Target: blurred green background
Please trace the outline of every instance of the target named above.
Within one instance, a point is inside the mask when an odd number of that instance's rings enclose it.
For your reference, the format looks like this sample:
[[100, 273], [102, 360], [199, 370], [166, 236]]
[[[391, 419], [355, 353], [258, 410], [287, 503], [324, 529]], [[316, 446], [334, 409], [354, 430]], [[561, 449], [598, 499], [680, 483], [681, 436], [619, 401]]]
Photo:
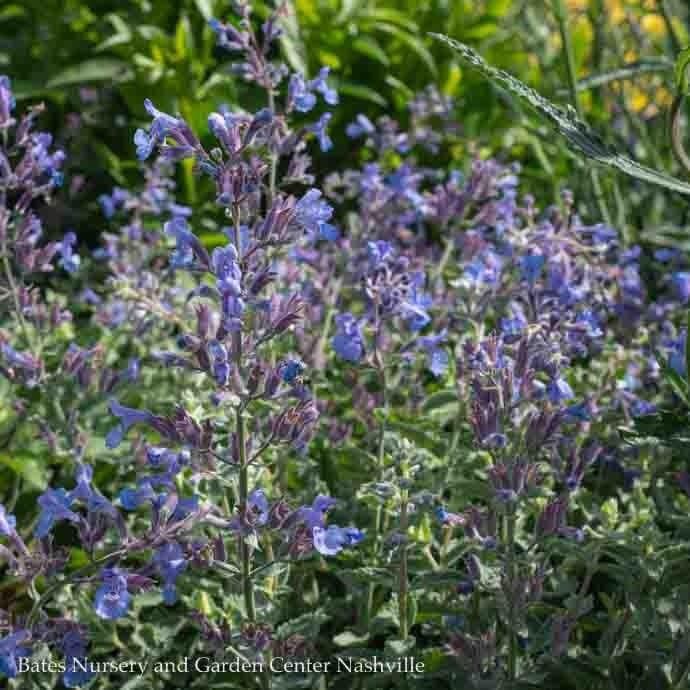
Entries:
[[[551, 202], [565, 185], [576, 190], [586, 216], [602, 215], [594, 203], [582, 162], [542, 123], [506, 94], [460, 63], [453, 52], [427, 35], [431, 31], [445, 33], [472, 46], [491, 63], [506, 69], [554, 101], [565, 104], [569, 99], [566, 58], [556, 13], [562, 8], [569, 33], [580, 100], [586, 119], [610, 143], [646, 165], [686, 178], [674, 162], [669, 143], [667, 114], [674, 87], [673, 65], [679, 51], [688, 41], [688, 7], [677, 0], [441, 0], [289, 0], [283, 44], [292, 66], [312, 76], [321, 65], [329, 65], [342, 97], [332, 124], [335, 150], [318, 162], [321, 173], [355, 164], [343, 131], [359, 111], [373, 118], [385, 114], [405, 122], [410, 95], [431, 83], [455, 98], [461, 133], [452, 163], [460, 167], [475, 153], [520, 161], [526, 185], [542, 204]], [[251, 91], [230, 73], [228, 55], [216, 48], [208, 19], [233, 17], [231, 4], [214, 0], [132, 1], [27, 0], [3, 5], [0, 11], [0, 71], [11, 76], [19, 100], [49, 102], [49, 125], [70, 154], [66, 193], [52, 212], [55, 225], [77, 227], [82, 238], [92, 242], [100, 231], [96, 197], [116, 184], [124, 185], [140, 179], [132, 142], [133, 129], [144, 120], [143, 99], [149, 96], [160, 109], [183, 114], [198, 131], [204, 131], [207, 112], [222, 103], [251, 105]], [[609, 219], [635, 241], [676, 245], [685, 243], [688, 204], [680, 197], [604, 171], [602, 180]], [[183, 202], [195, 203], [194, 177], [183, 174]], [[267, 14], [269, 4], [255, 4], [257, 15]]]

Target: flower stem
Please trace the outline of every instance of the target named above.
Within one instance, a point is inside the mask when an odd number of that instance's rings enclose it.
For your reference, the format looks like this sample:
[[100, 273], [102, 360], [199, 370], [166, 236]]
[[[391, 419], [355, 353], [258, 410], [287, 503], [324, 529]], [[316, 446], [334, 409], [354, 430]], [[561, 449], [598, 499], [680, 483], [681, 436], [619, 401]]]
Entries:
[[401, 490], [400, 521], [399, 527], [401, 535], [399, 572], [398, 593], [400, 628], [400, 638], [405, 641], [409, 635], [408, 606], [408, 551], [407, 547], [408, 513], [409, 491], [407, 487], [408, 475], [407, 459], [405, 457], [402, 461], [401, 473], [403, 482]]
[[[387, 379], [384, 366], [379, 357], [377, 348], [377, 363], [380, 376], [382, 394], [383, 396], [383, 418], [380, 425], [379, 434], [377, 460], [377, 474], [379, 478], [383, 477], [384, 470], [386, 425], [388, 412]], [[383, 524], [384, 508], [383, 503], [377, 506], [375, 521], [375, 528], [374, 565], [378, 560], [378, 555]], [[368, 629], [373, 613], [373, 605], [375, 586], [373, 582], [369, 582], [368, 588], [365, 617], [365, 622]]]
[[[244, 417], [244, 407], [241, 403], [236, 410], [236, 437], [239, 457], [238, 498], [240, 516], [246, 511], [249, 490], [248, 485], [248, 477], [249, 465], [247, 457], [247, 438], [246, 421]], [[249, 621], [256, 622], [253, 586], [251, 575], [251, 552], [250, 547], [245, 538], [240, 535], [238, 541], [241, 570], [242, 587], [247, 617]], [[232, 216], [234, 223], [234, 242], [240, 265], [242, 261], [241, 232], [241, 215], [239, 207], [234, 207]], [[242, 330], [237, 330], [233, 335], [233, 351], [238, 372], [241, 368], [242, 360]]]
[[515, 586], [515, 515], [514, 510], [511, 506], [509, 513], [505, 516], [506, 526], [507, 565], [508, 585], [508, 634], [509, 638], [508, 661], [508, 677], [511, 682], [516, 679], [517, 665], [517, 657], [518, 653], [517, 642], [514, 598], [513, 594]]

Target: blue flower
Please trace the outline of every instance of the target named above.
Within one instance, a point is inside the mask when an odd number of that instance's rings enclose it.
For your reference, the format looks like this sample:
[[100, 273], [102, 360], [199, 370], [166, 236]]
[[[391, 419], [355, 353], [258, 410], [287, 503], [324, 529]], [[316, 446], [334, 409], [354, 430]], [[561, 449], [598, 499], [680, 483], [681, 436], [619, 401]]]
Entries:
[[316, 103], [316, 96], [311, 92], [310, 87], [301, 74], [294, 73], [290, 79], [288, 89], [288, 100], [289, 106], [302, 113], [308, 112], [313, 109]]
[[16, 105], [16, 100], [12, 92], [10, 78], [3, 74], [0, 78], [0, 129], [5, 129], [13, 125], [15, 121], [11, 114]]
[[249, 495], [247, 499], [247, 504], [248, 508], [255, 517], [254, 524], [262, 526], [268, 522], [270, 508], [269, 503], [264, 491], [260, 489], [254, 489]]
[[57, 489], [49, 489], [39, 497], [38, 504], [41, 508], [41, 512], [34, 533], [38, 538], [42, 538], [48, 535], [57, 521], [66, 520], [74, 523], [79, 522], [80, 518], [76, 513], [71, 510], [72, 502], [72, 497], [64, 488]]
[[230, 370], [230, 364], [228, 358], [228, 353], [227, 348], [223, 344], [216, 340], [211, 340], [208, 345], [208, 349], [212, 359], [212, 371], [214, 379], [219, 386], [226, 386], [229, 380]]
[[281, 371], [281, 377], [284, 382], [290, 384], [294, 383], [299, 377], [301, 377], [305, 369], [304, 363], [300, 359], [292, 358], [282, 363], [280, 367]]
[[676, 296], [683, 304], [687, 304], [690, 299], [690, 272], [676, 272], [672, 278], [672, 282], [674, 290]]
[[357, 363], [364, 357], [365, 349], [360, 324], [351, 313], [345, 313], [336, 316], [336, 333], [332, 340], [332, 345], [338, 356], [347, 361]]
[[195, 240], [193, 233], [190, 230], [185, 218], [177, 216], [164, 224], [164, 232], [175, 239], [176, 243], [176, 247], [171, 256], [171, 266], [175, 268], [188, 268], [193, 266], [195, 258], [194, 248]]
[[354, 122], [350, 123], [346, 128], [346, 135], [350, 138], [358, 138], [364, 135], [372, 135], [376, 130], [372, 122], [364, 114], [358, 114]]
[[17, 663], [18, 659], [24, 657], [28, 656], [29, 652], [28, 648], [21, 646], [30, 638], [30, 634], [28, 630], [22, 629], [8, 635], [0, 640], [0, 672], [9, 678], [15, 678], [18, 672]]
[[333, 143], [327, 132], [327, 128], [332, 117], [332, 113], [324, 113], [316, 123], [308, 127], [309, 131], [315, 134], [322, 152], [328, 152], [333, 147]]
[[572, 389], [565, 379], [559, 377], [550, 380], [546, 388], [546, 392], [548, 397], [551, 402], [556, 403], [573, 398], [574, 397], [574, 393]]
[[124, 509], [130, 511], [138, 509], [144, 502], [149, 501], [153, 502], [156, 498], [156, 494], [147, 478], [139, 481], [137, 489], [122, 489], [119, 495], [120, 502]]
[[130, 603], [131, 597], [127, 587], [127, 578], [118, 568], [105, 568], [101, 574], [102, 584], [97, 590], [95, 595], [94, 606], [96, 614], [101, 618], [111, 620], [119, 618], [123, 616], [127, 613]]
[[320, 93], [327, 104], [332, 106], [337, 105], [339, 101], [337, 91], [328, 85], [327, 81], [330, 71], [329, 67], [321, 68], [317, 77], [310, 82], [310, 88]]
[[432, 305], [432, 298], [421, 290], [425, 279], [423, 273], [417, 273], [412, 278], [412, 290], [407, 300], [401, 304], [401, 309], [402, 315], [410, 329], [414, 331], [422, 330], [432, 319], [426, 310]]
[[184, 125], [182, 121], [156, 109], [152, 102], [148, 98], [144, 102], [145, 110], [154, 118], [148, 134], [142, 129], [137, 129], [135, 133], [134, 140], [136, 147], [137, 157], [142, 161], [147, 159], [151, 154], [155, 146], [162, 143], [168, 135], [171, 135], [180, 130]]
[[66, 633], [62, 640], [61, 645], [62, 652], [65, 656], [65, 670], [63, 674], [63, 682], [66, 687], [78, 687], [87, 683], [95, 676], [94, 672], [82, 669], [79, 664], [85, 665], [87, 657], [87, 641], [77, 628], [73, 628]]
[[178, 577], [185, 569], [187, 565], [182, 548], [177, 542], [172, 542], [163, 545], [157, 549], [154, 557], [154, 561], [159, 573], [163, 579], [163, 597], [166, 605], [173, 605], [177, 602], [176, 582]]
[[296, 203], [294, 209], [294, 222], [312, 239], [323, 239], [329, 241], [337, 240], [339, 234], [337, 229], [328, 222], [333, 214], [333, 208], [323, 199], [320, 191], [313, 188], [307, 191]]
[[72, 250], [78, 241], [74, 232], [67, 232], [64, 236], [62, 242], [58, 244], [58, 251], [61, 257], [58, 264], [66, 271], [71, 274], [76, 272], [80, 264], [80, 256]]
[[324, 526], [327, 512], [336, 505], [336, 500], [329, 496], [325, 495], [319, 495], [314, 500], [311, 506], [302, 506], [298, 511], [297, 515], [298, 519], [310, 528]]
[[520, 268], [522, 279], [526, 281], [529, 285], [533, 287], [541, 272], [545, 262], [545, 257], [540, 254], [527, 254], [521, 258]]
[[686, 356], [686, 345], [687, 333], [684, 329], [680, 334], [678, 338], [671, 340], [667, 343], [667, 346], [670, 350], [668, 357], [668, 364], [679, 376], [683, 377], [687, 376]]
[[444, 328], [442, 332], [421, 337], [417, 341], [417, 345], [426, 351], [427, 363], [427, 367], [435, 377], [441, 377], [447, 370], [449, 363], [449, 356], [447, 352], [441, 345], [446, 342], [447, 332]]
[[584, 422], [591, 421], [592, 417], [591, 410], [591, 403], [586, 400], [585, 401], [571, 405], [565, 410], [566, 420], [574, 422]]
[[111, 449], [117, 447], [123, 439], [124, 435], [133, 424], [144, 423], [149, 423], [153, 417], [151, 413], [145, 410], [139, 410], [121, 405], [117, 400], [112, 400], [109, 405], [109, 409], [112, 414], [120, 419], [120, 423], [107, 434], [106, 441], [106, 446]]
[[325, 556], [332, 556], [336, 555], [345, 548], [357, 545], [363, 540], [364, 536], [362, 532], [356, 528], [350, 527], [342, 528], [335, 525], [330, 525], [327, 529], [317, 526], [313, 527], [312, 532], [314, 547], [318, 552]]
[[6, 536], [10, 536], [15, 533], [16, 525], [16, 519], [14, 515], [7, 513], [6, 508], [0, 503], [0, 535]]
[[96, 514], [100, 513], [114, 517], [116, 516], [116, 511], [112, 503], [101, 494], [98, 490], [91, 486], [93, 471], [89, 465], [79, 463], [77, 467], [76, 479], [77, 483], [74, 489], [69, 492], [69, 498], [72, 504], [76, 500], [80, 501], [86, 505], [89, 512]]
[[235, 246], [230, 243], [225, 246], [215, 248], [212, 254], [211, 262], [214, 274], [217, 281], [217, 286], [221, 293], [229, 292], [236, 296], [241, 295], [241, 284], [242, 274], [239, 262], [239, 258]]

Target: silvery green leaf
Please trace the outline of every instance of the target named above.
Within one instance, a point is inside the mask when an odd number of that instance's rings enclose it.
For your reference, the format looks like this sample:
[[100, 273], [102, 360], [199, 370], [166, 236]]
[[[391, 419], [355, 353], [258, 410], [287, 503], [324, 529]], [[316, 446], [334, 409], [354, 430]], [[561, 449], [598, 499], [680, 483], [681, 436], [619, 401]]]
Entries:
[[617, 152], [604, 142], [600, 135], [578, 117], [571, 106], [562, 107], [551, 102], [533, 89], [503, 70], [498, 69], [488, 64], [481, 56], [468, 46], [442, 34], [430, 33], [433, 37], [445, 43], [455, 50], [465, 61], [478, 70], [487, 78], [516, 96], [529, 105], [540, 115], [549, 121], [564, 138], [573, 151], [601, 165], [615, 169], [633, 178], [683, 194], [690, 195], [690, 184], [664, 173], [645, 166]]

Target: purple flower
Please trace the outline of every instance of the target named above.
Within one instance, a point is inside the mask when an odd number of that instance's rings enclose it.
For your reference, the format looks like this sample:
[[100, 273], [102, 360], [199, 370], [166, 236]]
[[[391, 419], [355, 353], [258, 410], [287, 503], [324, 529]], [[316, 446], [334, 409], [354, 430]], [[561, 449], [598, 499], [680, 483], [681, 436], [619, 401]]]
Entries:
[[80, 501], [86, 505], [89, 513], [110, 515], [112, 517], [116, 517], [117, 513], [111, 502], [107, 499], [96, 489], [91, 486], [93, 472], [92, 468], [88, 465], [79, 463], [77, 467], [76, 479], [77, 483], [74, 489], [68, 493], [71, 502]]
[[124, 436], [131, 426], [140, 423], [149, 423], [153, 418], [153, 414], [145, 410], [139, 410], [121, 405], [117, 400], [112, 400], [109, 405], [109, 409], [112, 414], [120, 419], [120, 423], [107, 434], [106, 441], [106, 447], [112, 449], [118, 446], [122, 441]]
[[311, 506], [302, 506], [297, 512], [297, 518], [310, 528], [324, 526], [327, 512], [336, 505], [336, 501], [332, 497], [325, 495], [319, 495], [314, 500]]
[[119, 499], [121, 504], [125, 510], [132, 511], [138, 508], [147, 500], [153, 500], [155, 497], [155, 493], [148, 482], [142, 482], [141, 486], [137, 489], [131, 489], [127, 488], [122, 490], [119, 495]]
[[666, 344], [669, 349], [668, 358], [668, 364], [679, 376], [684, 377], [687, 375], [686, 354], [686, 347], [687, 333], [685, 328], [677, 338], [671, 340]]
[[311, 91], [309, 86], [302, 75], [295, 73], [290, 78], [288, 90], [288, 109], [293, 108], [299, 112], [306, 113], [313, 109], [316, 103], [316, 97]]
[[447, 332], [445, 329], [437, 334], [432, 334], [418, 338], [417, 345], [426, 351], [427, 367], [435, 377], [441, 377], [447, 370], [449, 363], [449, 356], [447, 351], [441, 345], [447, 340]]
[[12, 118], [11, 114], [16, 105], [16, 101], [11, 89], [10, 79], [4, 75], [0, 75], [0, 129], [6, 129], [12, 126], [16, 121]]
[[324, 113], [316, 123], [308, 127], [309, 131], [315, 134], [322, 152], [328, 152], [333, 147], [333, 143], [327, 132], [327, 128], [332, 117], [332, 113]]
[[338, 95], [336, 91], [328, 85], [327, 81], [330, 71], [330, 67], [322, 67], [317, 77], [311, 81], [310, 88], [321, 94], [326, 103], [333, 106], [338, 104]]
[[154, 118], [148, 134], [142, 129], [137, 129], [135, 133], [134, 140], [137, 156], [142, 161], [147, 159], [151, 154], [156, 146], [163, 143], [166, 137], [173, 134], [185, 126], [183, 121], [179, 119], [157, 110], [149, 99], [144, 100], [145, 110]]
[[182, 548], [177, 542], [171, 542], [162, 546], [157, 549], [154, 557], [154, 561], [159, 573], [163, 579], [163, 597], [166, 605], [173, 605], [177, 602], [176, 582], [178, 577], [185, 569], [187, 565]]
[[255, 520], [255, 524], [262, 526], [266, 524], [269, 517], [270, 507], [264, 491], [260, 489], [254, 489], [249, 495], [247, 499], [247, 504], [248, 508], [256, 518]]
[[5, 536], [10, 536], [14, 534], [16, 529], [16, 519], [14, 515], [7, 513], [6, 508], [0, 503], [0, 535]]
[[56, 522], [63, 520], [67, 520], [74, 523], [79, 522], [80, 518], [76, 513], [71, 510], [72, 502], [72, 497], [64, 488], [57, 489], [49, 489], [40, 496], [38, 501], [41, 511], [38, 522], [34, 531], [35, 535], [39, 538], [47, 536]]
[[363, 540], [364, 534], [358, 529], [351, 527], [342, 528], [335, 525], [330, 525], [327, 529], [317, 526], [313, 527], [312, 532], [314, 547], [319, 553], [325, 556], [332, 556], [336, 555], [345, 548], [355, 546]]
[[71, 274], [76, 272], [80, 264], [80, 256], [74, 252], [73, 247], [76, 246], [77, 238], [74, 232], [67, 232], [64, 236], [62, 242], [58, 244], [58, 251], [61, 257], [58, 264], [66, 271]]
[[290, 384], [294, 383], [303, 373], [305, 369], [304, 363], [300, 359], [292, 358], [283, 362], [280, 366], [281, 377], [284, 382]]
[[690, 299], [690, 272], [676, 272], [672, 278], [672, 282], [674, 290], [676, 296], [683, 304], [687, 304]]
[[117, 568], [107, 568], [102, 571], [101, 577], [102, 583], [95, 595], [94, 606], [96, 614], [103, 619], [113, 620], [122, 617], [127, 613], [130, 603], [131, 597], [127, 587], [127, 577]]
[[30, 634], [28, 630], [21, 629], [0, 639], [0, 672], [9, 678], [15, 678], [18, 672], [17, 659], [28, 656], [29, 650], [22, 645], [30, 638]]
[[175, 249], [171, 256], [171, 265], [175, 268], [188, 268], [193, 266], [195, 258], [194, 248], [196, 243], [196, 239], [190, 230], [185, 218], [178, 216], [165, 223], [164, 228], [165, 233], [175, 239], [176, 243]]
[[212, 371], [214, 379], [219, 386], [226, 386], [229, 380], [230, 370], [231, 367], [228, 358], [228, 352], [226, 346], [216, 340], [209, 342], [208, 349], [212, 359]]
[[551, 379], [547, 385], [546, 390], [547, 395], [550, 401], [554, 403], [559, 403], [574, 397], [574, 393], [572, 389], [565, 379], [560, 377]]
[[225, 293], [229, 292], [235, 296], [241, 296], [241, 284], [242, 274], [239, 264], [237, 251], [233, 244], [229, 244], [223, 247], [218, 247], [213, 251], [211, 261], [213, 272], [217, 280], [217, 287], [221, 293]]
[[327, 80], [330, 71], [328, 67], [323, 67], [315, 79], [307, 82], [301, 74], [296, 73], [291, 76], [288, 88], [288, 110], [292, 110], [293, 108], [299, 112], [304, 113], [311, 111], [316, 104], [316, 97], [313, 92], [319, 93], [327, 104], [335, 106], [338, 102], [338, 95], [336, 91], [328, 85]]
[[369, 135], [375, 133], [375, 128], [372, 122], [364, 114], [357, 114], [355, 121], [349, 124], [346, 129], [346, 135], [350, 138], [358, 138], [364, 135]]
[[522, 257], [520, 265], [521, 277], [533, 288], [541, 272], [545, 262], [545, 258], [543, 255], [530, 253]]
[[62, 677], [64, 685], [69, 688], [78, 687], [87, 683], [95, 676], [94, 672], [81, 669], [85, 664], [87, 656], [87, 641], [77, 627], [69, 630], [64, 636], [61, 642], [61, 649], [65, 657], [65, 670]]
[[296, 203], [294, 209], [294, 222], [312, 239], [321, 239], [329, 241], [337, 240], [339, 234], [337, 229], [327, 221], [331, 219], [334, 209], [323, 199], [320, 190], [311, 188]]
[[350, 312], [336, 316], [336, 333], [332, 340], [332, 345], [337, 355], [347, 361], [355, 363], [360, 361], [364, 356], [364, 343], [360, 324]]

